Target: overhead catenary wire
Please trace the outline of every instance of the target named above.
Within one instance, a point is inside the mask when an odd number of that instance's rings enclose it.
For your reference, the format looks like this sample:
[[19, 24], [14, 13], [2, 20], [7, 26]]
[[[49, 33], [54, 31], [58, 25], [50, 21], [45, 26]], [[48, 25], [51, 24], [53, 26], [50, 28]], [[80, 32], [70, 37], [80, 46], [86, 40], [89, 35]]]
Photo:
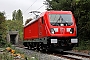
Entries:
[[24, 13], [32, 7], [37, 0], [36, 0], [29, 6], [30, 7], [26, 9]]
[[[36, 10], [42, 9], [41, 8], [45, 5], [43, 5], [41, 6]], [[27, 18], [32, 15], [31, 13]]]
[[41, 8], [45, 5], [43, 5], [41, 6], [36, 10], [42, 9]]
[[[35, 3], [37, 0], [35, 0], [24, 12], [23, 14], [25, 14], [25, 12], [29, 10]], [[28, 15], [27, 19], [29, 17]], [[32, 15], [31, 13], [30, 16]]]
[[[35, 4], [37, 0], [36, 0], [24, 11], [23, 15], [24, 14]], [[42, 9], [41, 8], [45, 5], [43, 5], [41, 6], [36, 10]], [[33, 15], [31, 14], [26, 17], [28, 18]]]
[[33, 14], [31, 14], [26, 17], [28, 18]]

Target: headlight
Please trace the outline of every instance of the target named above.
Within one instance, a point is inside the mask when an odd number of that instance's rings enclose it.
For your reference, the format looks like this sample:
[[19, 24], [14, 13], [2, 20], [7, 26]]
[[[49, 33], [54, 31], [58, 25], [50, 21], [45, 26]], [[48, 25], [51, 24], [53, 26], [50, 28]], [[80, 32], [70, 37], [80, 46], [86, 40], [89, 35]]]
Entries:
[[54, 31], [57, 32], [58, 32], [58, 28], [54, 28]]
[[53, 28], [51, 28], [51, 33], [54, 34], [55, 32]]
[[70, 32], [70, 34], [73, 34], [74, 30], [74, 28], [67, 28], [67, 32]]
[[70, 29], [72, 28], [67, 28], [67, 32], [70, 32]]
[[51, 33], [54, 34], [56, 33], [54, 32], [58, 32], [58, 28], [51, 28]]
[[70, 31], [70, 34], [72, 34], [72, 31]]
[[71, 28], [70, 31], [71, 34], [75, 33], [74, 32], [74, 28]]

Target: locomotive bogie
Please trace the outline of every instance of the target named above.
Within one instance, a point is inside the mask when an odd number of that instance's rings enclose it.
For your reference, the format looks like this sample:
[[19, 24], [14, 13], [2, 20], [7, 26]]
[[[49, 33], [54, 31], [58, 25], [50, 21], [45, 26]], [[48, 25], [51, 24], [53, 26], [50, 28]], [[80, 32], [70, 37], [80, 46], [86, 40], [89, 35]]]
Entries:
[[[48, 37], [48, 39], [47, 37], [45, 41], [45, 38], [32, 40], [25, 42], [23, 43], [27, 45], [26, 47], [28, 47], [28, 49], [32, 49], [43, 50], [47, 50], [45, 51], [52, 50], [56, 50], [60, 49], [61, 51], [70, 50], [74, 47], [75, 44], [77, 44], [77, 39], [75, 38], [72, 39], [68, 38], [60, 38], [52, 37]], [[47, 43], [45, 43], [46, 40]], [[39, 40], [41, 41], [36, 41]]]

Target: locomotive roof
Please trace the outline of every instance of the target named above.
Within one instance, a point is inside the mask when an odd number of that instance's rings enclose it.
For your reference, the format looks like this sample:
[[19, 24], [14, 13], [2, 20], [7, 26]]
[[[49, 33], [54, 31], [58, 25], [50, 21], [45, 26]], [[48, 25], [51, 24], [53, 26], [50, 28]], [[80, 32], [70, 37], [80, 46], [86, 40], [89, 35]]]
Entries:
[[39, 16], [35, 19], [32, 20], [23, 27], [25, 27], [36, 21], [41, 17], [45, 15], [46, 13], [51, 14], [55, 14], [53, 13], [57, 14], [61, 13], [62, 14], [72, 14], [72, 12], [70, 11], [55, 11], [51, 10], [53, 11], [47, 11], [40, 14], [40, 16]]
[[41, 17], [45, 15], [45, 12], [44, 12], [39, 15], [41, 16], [39, 16], [35, 19], [32, 20], [23, 27], [25, 27], [32, 23], [36, 21]]
[[55, 11], [51, 10], [53, 11], [46, 11], [46, 13], [53, 14], [72, 14], [72, 12], [70, 11], [61, 11], [63, 10], [59, 11]]

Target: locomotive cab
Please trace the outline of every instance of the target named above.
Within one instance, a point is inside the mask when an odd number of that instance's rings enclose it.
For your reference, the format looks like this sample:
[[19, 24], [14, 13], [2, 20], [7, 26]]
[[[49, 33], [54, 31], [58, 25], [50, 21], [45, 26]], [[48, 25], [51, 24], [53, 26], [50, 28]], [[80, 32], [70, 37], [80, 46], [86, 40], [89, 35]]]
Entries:
[[77, 36], [77, 29], [74, 16], [73, 15], [71, 11], [52, 11], [48, 12], [47, 16], [48, 14], [48, 20], [49, 24], [48, 22], [48, 27], [50, 31], [49, 38], [48, 37], [49, 43], [50, 44], [51, 42], [51, 46], [52, 46], [55, 47], [53, 46], [58, 47], [64, 49], [65, 47], [66, 51], [69, 47], [69, 49], [73, 49], [71, 48], [75, 46], [74, 45], [78, 43], [78, 39], [76, 38]]

